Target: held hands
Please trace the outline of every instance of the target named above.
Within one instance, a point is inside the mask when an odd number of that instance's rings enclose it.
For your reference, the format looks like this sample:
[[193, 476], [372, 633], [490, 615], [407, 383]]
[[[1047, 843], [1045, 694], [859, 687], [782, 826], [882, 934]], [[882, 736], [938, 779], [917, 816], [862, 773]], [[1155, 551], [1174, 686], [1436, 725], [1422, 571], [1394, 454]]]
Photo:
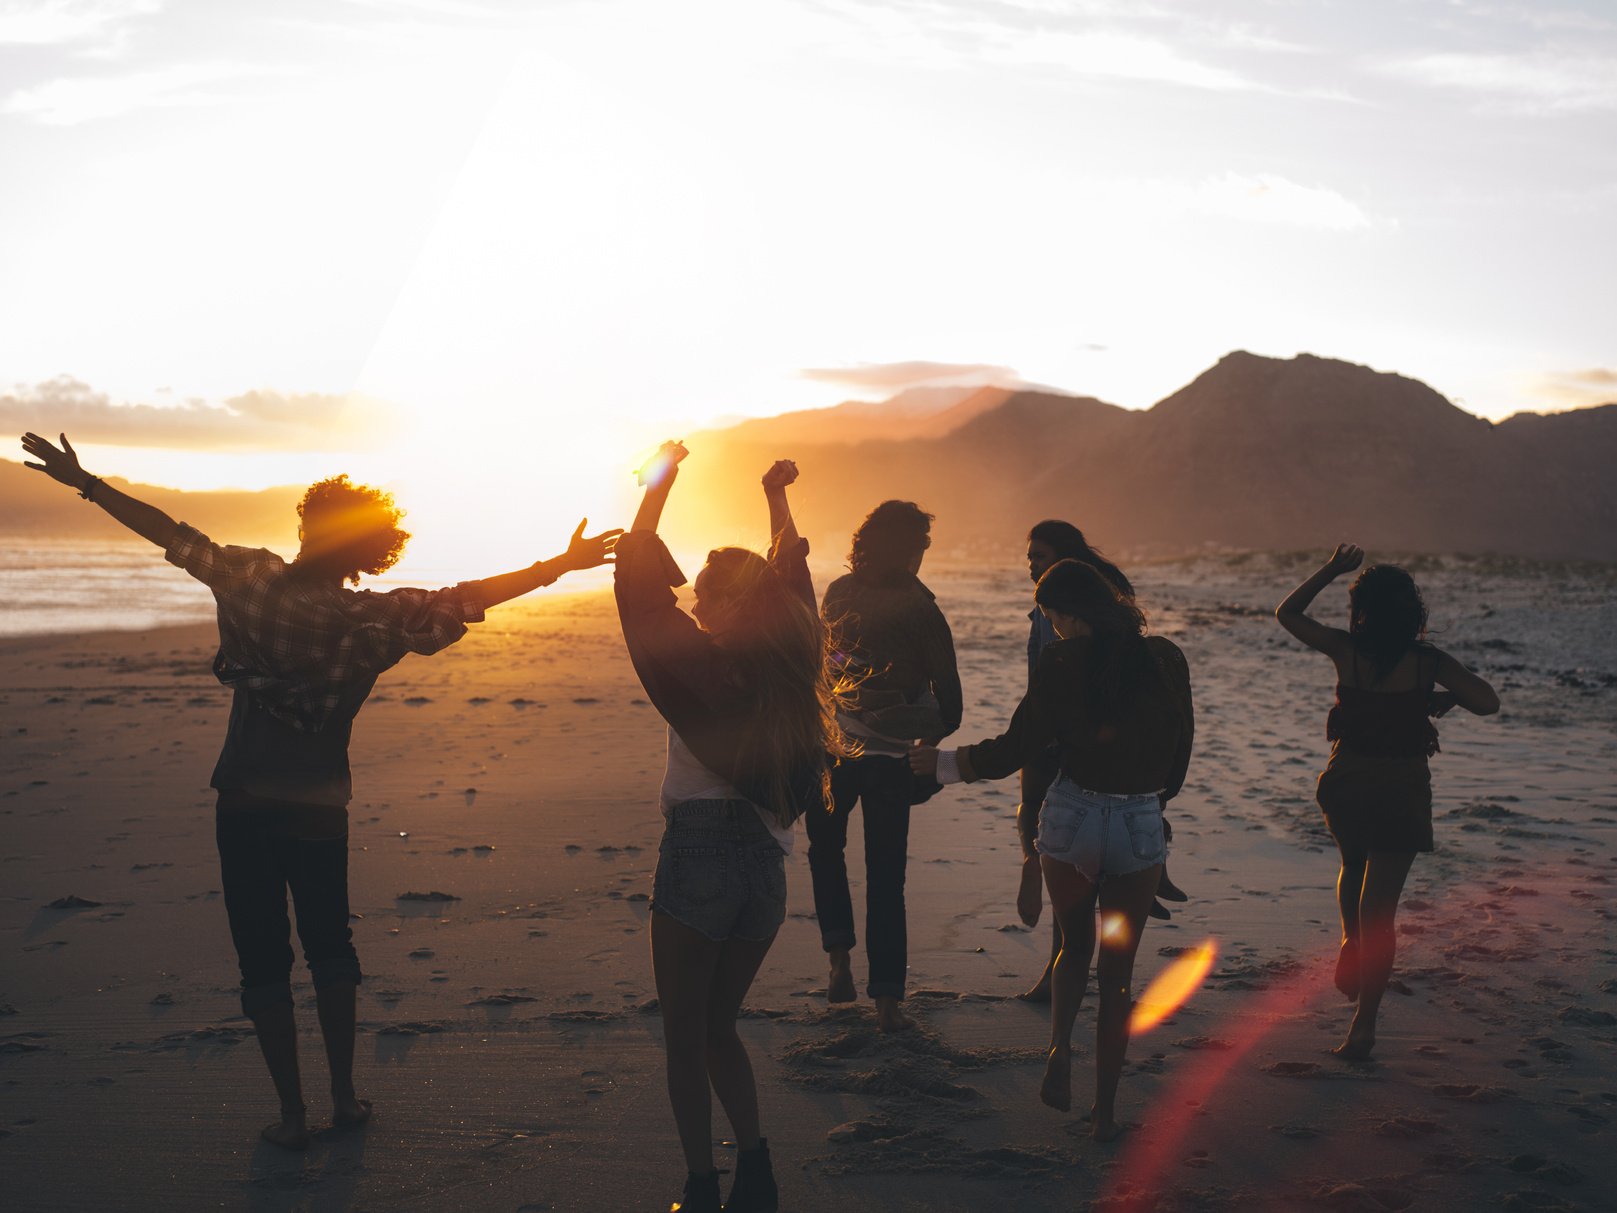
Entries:
[[664, 442], [658, 449], [636, 472], [638, 483], [643, 486], [658, 487], [666, 483], [677, 466], [688, 454], [688, 450], [680, 441], [670, 440]]
[[928, 779], [936, 779], [939, 751], [935, 746], [917, 745], [911, 747], [908, 753], [908, 761], [913, 773]]
[[62, 446], [60, 451], [47, 440], [31, 432], [22, 437], [21, 442], [25, 452], [42, 462], [25, 462], [25, 466], [43, 472], [53, 479], [76, 490], [83, 491], [88, 477], [80, 466], [77, 455], [63, 433], [59, 435]]
[[766, 493], [780, 491], [795, 482], [799, 475], [797, 465], [792, 460], [777, 460], [766, 472], [760, 480]]
[[1334, 578], [1352, 571], [1361, 565], [1365, 556], [1364, 548], [1350, 543], [1338, 544], [1331, 556], [1322, 567], [1321, 571]]
[[579, 571], [596, 567], [612, 561], [614, 548], [617, 540], [624, 532], [621, 528], [612, 529], [591, 537], [583, 534], [588, 521], [586, 517], [578, 525], [571, 537], [567, 549], [560, 559], [568, 571]]

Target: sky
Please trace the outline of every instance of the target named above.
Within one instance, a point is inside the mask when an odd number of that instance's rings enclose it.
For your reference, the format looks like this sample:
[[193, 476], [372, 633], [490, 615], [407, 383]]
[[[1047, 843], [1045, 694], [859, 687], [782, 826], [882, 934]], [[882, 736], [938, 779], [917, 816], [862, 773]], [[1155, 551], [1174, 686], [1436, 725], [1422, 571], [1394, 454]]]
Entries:
[[632, 467], [653, 443], [726, 418], [891, 394], [914, 384], [989, 376], [1146, 408], [1237, 347], [1283, 358], [1304, 350], [1412, 375], [1486, 418], [1617, 400], [1617, 344], [1609, 297], [1617, 272], [1617, 4], [1563, 0], [1071, 0], [554, 0], [504, 4], [455, 0], [0, 0], [0, 417], [93, 436], [79, 447], [93, 469], [184, 488], [269, 486], [341, 471], [393, 484], [447, 535], [494, 514], [564, 540], [563, 518], [624, 509]]

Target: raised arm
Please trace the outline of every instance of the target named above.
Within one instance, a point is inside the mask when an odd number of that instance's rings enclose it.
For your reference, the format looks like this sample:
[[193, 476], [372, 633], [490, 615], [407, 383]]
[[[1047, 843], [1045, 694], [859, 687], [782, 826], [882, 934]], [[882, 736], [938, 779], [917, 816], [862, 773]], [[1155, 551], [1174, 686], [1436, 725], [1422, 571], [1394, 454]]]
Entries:
[[668, 441], [638, 470], [639, 481], [646, 489], [631, 528], [632, 532], [656, 532], [670, 491], [677, 476], [678, 465], [688, 454], [687, 449], [678, 441]]
[[588, 519], [583, 519], [572, 535], [566, 551], [550, 560], [539, 561], [527, 568], [467, 583], [486, 609], [528, 593], [537, 588], [551, 584], [567, 573], [597, 567], [611, 561], [611, 552], [622, 529], [613, 529], [589, 538], [583, 534]]
[[1310, 647], [1334, 658], [1346, 651], [1349, 641], [1347, 632], [1316, 622], [1306, 614], [1306, 610], [1320, 591], [1338, 577], [1360, 566], [1364, 558], [1364, 549], [1352, 544], [1339, 544], [1329, 559], [1285, 598], [1276, 610], [1277, 620], [1287, 631]]
[[769, 508], [771, 541], [773, 545], [784, 549], [795, 546], [800, 538], [791, 511], [787, 496], [786, 488], [796, 481], [799, 474], [795, 461], [778, 459], [764, 475], [761, 481]]
[[62, 444], [61, 450], [35, 433], [27, 433], [21, 439], [24, 450], [40, 462], [25, 462], [25, 466], [41, 471], [54, 480], [78, 491], [81, 497], [102, 509], [125, 527], [158, 546], [167, 549], [176, 535], [177, 523], [164, 512], [114, 488], [82, 469], [77, 456], [64, 434], [58, 435]]

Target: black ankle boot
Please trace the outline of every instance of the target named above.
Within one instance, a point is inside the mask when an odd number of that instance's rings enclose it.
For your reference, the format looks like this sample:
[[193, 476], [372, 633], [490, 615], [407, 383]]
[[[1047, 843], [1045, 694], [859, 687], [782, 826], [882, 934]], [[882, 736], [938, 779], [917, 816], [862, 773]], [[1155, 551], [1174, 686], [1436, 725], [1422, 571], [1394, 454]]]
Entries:
[[751, 1150], [738, 1150], [735, 1177], [729, 1199], [723, 1206], [723, 1213], [775, 1213], [778, 1209], [778, 1191], [772, 1168], [766, 1139], [760, 1137], [758, 1146]]
[[682, 1199], [673, 1206], [671, 1213], [723, 1213], [720, 1201], [719, 1171], [714, 1171], [706, 1174], [688, 1173]]

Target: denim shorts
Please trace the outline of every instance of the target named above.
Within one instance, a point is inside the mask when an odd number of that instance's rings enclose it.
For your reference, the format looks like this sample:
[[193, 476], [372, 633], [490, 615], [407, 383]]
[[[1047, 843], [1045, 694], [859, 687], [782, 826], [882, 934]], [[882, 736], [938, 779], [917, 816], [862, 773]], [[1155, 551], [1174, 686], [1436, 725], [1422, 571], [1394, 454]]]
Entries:
[[718, 942], [733, 938], [760, 941], [771, 939], [785, 920], [786, 906], [785, 856], [751, 803], [744, 800], [694, 800], [674, 805], [667, 819], [653, 883], [652, 908]]
[[1165, 861], [1166, 851], [1161, 806], [1156, 792], [1116, 795], [1085, 790], [1063, 775], [1051, 784], [1039, 813], [1036, 845], [1040, 854], [1075, 866], [1089, 881], [1143, 870]]

